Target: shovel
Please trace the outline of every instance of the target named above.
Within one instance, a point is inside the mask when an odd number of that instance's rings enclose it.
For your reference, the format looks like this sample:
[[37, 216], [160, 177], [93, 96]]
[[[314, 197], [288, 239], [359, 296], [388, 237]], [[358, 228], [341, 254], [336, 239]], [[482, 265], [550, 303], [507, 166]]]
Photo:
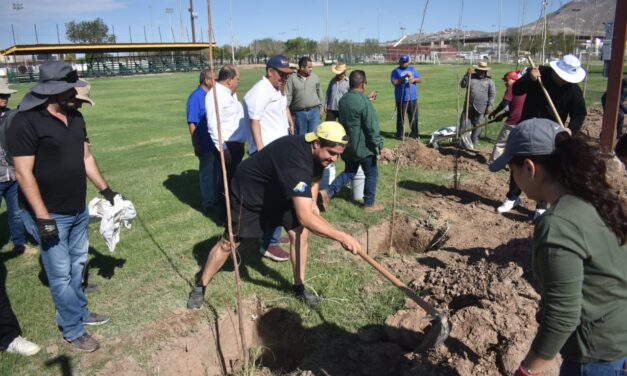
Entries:
[[450, 331], [450, 327], [447, 316], [439, 313], [434, 307], [419, 296], [374, 259], [359, 249], [357, 253], [362, 258], [377, 270], [381, 274], [396, 286], [408, 297], [418, 304], [428, 314], [432, 321], [431, 326], [421, 344], [417, 347], [416, 352], [422, 352], [430, 348], [439, 346], [448, 338]]

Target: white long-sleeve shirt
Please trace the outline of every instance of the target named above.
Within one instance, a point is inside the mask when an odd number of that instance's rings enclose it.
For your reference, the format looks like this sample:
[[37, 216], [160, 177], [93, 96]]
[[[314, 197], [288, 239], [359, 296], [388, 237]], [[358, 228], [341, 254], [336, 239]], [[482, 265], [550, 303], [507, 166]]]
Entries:
[[218, 102], [223, 145], [226, 150], [226, 142], [236, 142], [245, 143], [249, 136], [249, 127], [245, 118], [242, 104], [238, 101], [237, 94], [232, 92], [229, 88], [218, 82], [214, 86], [207, 94], [205, 98], [206, 112], [207, 116], [208, 130], [215, 147], [219, 150], [219, 142], [213, 90], [216, 89]]

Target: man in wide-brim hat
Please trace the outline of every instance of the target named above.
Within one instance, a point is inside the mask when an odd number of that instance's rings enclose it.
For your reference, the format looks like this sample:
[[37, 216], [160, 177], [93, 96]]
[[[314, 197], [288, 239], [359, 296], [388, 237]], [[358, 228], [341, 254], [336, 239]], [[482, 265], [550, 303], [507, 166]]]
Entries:
[[346, 73], [348, 69], [345, 63], [341, 63], [331, 65], [331, 70], [335, 75], [329, 82], [326, 93], [326, 121], [336, 121], [339, 117], [339, 109], [338, 104], [343, 95], [349, 91], [349, 82]]
[[[466, 88], [470, 79], [470, 93], [468, 111], [466, 115], [466, 102], [464, 105], [460, 120], [461, 128], [464, 129], [477, 126], [483, 123], [484, 117], [489, 114], [494, 104], [496, 91], [494, 82], [488, 74], [490, 68], [486, 61], [481, 61], [477, 64], [473, 65], [474, 71], [471, 67], [460, 83], [462, 88]], [[479, 140], [479, 136], [481, 132], [481, 128], [471, 131], [471, 139], [472, 143], [464, 146], [470, 149], [477, 147]], [[467, 142], [462, 139], [464, 143]]]
[[98, 341], [85, 332], [84, 325], [102, 325], [109, 320], [108, 316], [90, 312], [87, 307], [87, 300], [82, 289], [82, 278], [87, 260], [88, 244], [87, 229], [89, 216], [86, 204], [86, 178], [90, 179], [103, 196], [113, 205], [113, 199], [117, 194], [109, 188], [99, 169], [94, 157], [90, 152], [85, 123], [81, 114], [77, 110], [76, 87], [86, 87], [87, 82], [79, 80], [77, 72], [67, 62], [51, 62], [40, 66], [40, 80], [25, 97], [7, 132], [9, 150], [14, 159], [17, 177], [20, 187], [19, 201], [22, 208], [22, 218], [27, 229], [40, 245], [42, 262], [47, 276], [56, 311], [56, 320], [63, 333], [63, 338], [80, 351], [92, 352], [99, 348]]

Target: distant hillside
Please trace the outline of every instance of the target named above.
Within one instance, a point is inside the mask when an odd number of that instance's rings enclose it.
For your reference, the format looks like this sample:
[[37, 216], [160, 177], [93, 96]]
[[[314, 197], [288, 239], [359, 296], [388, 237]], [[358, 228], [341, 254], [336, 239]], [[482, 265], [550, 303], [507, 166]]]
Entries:
[[[581, 36], [590, 35], [605, 36], [604, 22], [613, 22], [616, 4], [616, 0], [572, 0], [554, 12], [547, 14], [547, 23], [550, 33], [554, 35], [563, 32], [574, 35], [576, 26], [577, 34]], [[423, 33], [420, 38], [422, 42], [457, 39], [462, 39], [464, 34], [460, 29], [451, 28], [433, 33]], [[542, 31], [543, 19], [539, 19], [523, 26], [523, 33], [529, 35], [540, 35]], [[525, 14], [527, 19], [540, 16], [540, 2], [527, 0]], [[491, 37], [495, 32], [485, 31], [465, 30], [465, 37], [470, 39], [474, 38]], [[415, 43], [418, 39], [418, 33], [407, 36], [404, 43]], [[506, 33], [517, 31], [519, 27], [512, 27], [503, 31]], [[514, 12], [520, 12], [517, 4]], [[505, 7], [514, 6], [509, 3]], [[390, 44], [395, 41], [391, 41], [385, 44]], [[498, 19], [493, 22], [498, 22]]]
[[[557, 11], [547, 14], [547, 24], [551, 34], [557, 34], [563, 31], [567, 34], [574, 34], [576, 29], [577, 34], [582, 36], [589, 35], [604, 36], [605, 32], [604, 23], [614, 21], [614, 17], [616, 4], [616, 0], [574, 0], [564, 5]], [[543, 19], [540, 18], [536, 21], [523, 26], [524, 34], [540, 34], [542, 29]], [[508, 30], [518, 29], [514, 27]]]

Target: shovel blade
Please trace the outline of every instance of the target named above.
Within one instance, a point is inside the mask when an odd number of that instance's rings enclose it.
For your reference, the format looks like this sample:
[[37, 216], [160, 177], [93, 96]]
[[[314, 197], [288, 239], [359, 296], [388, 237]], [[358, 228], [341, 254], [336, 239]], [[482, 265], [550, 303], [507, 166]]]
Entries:
[[416, 352], [420, 353], [429, 350], [427, 349], [435, 348], [443, 344], [450, 334], [450, 325], [447, 316], [442, 315], [438, 315], [434, 317], [431, 323], [431, 327], [425, 336], [421, 344], [416, 348]]

